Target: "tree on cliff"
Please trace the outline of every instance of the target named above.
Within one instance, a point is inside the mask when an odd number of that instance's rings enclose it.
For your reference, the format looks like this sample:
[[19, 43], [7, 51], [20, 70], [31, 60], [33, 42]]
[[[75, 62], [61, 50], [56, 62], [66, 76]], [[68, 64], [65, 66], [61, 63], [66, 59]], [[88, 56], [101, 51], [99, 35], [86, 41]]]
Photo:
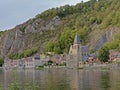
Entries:
[[0, 57], [0, 66], [2, 66], [4, 62], [3, 58]]
[[104, 46], [98, 51], [98, 56], [100, 61], [103, 62], [108, 62], [109, 58], [109, 51], [108, 47]]

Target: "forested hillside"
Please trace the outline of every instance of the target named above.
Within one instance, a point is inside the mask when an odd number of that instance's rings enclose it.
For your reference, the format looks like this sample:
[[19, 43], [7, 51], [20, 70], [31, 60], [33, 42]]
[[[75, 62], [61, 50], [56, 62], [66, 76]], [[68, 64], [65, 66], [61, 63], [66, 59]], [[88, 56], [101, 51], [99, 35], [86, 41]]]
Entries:
[[118, 0], [91, 0], [89, 1], [84, 3], [84, 2], [79, 3], [75, 6], [71, 6], [67, 5], [56, 8], [49, 9], [42, 13], [35, 16], [35, 18], [31, 19], [24, 23], [20, 25], [19, 25], [12, 29], [7, 31], [3, 34], [1, 35], [0, 33], [1, 38], [0, 39], [0, 46], [1, 56], [7, 57], [15, 59], [33, 55], [33, 54], [38, 53], [42, 53], [50, 51], [50, 52], [61, 53], [67, 53], [71, 44], [73, 43], [73, 40], [76, 32], [78, 32], [79, 36], [80, 36], [81, 42], [84, 45], [88, 45], [91, 51], [92, 52], [99, 49], [103, 44], [107, 42], [108, 46], [112, 48], [120, 50], [120, 46], [118, 42], [120, 42], [119, 35], [119, 33], [115, 33], [120, 31], [120, 5], [120, 1]]
[[[84, 3], [82, 2], [74, 6], [72, 6], [66, 5], [66, 6], [55, 9], [52, 9], [52, 15], [49, 13], [50, 16], [54, 15], [53, 12], [59, 16], [62, 20], [62, 24], [60, 26], [61, 31], [62, 31], [58, 37], [57, 41], [55, 43], [54, 40], [52, 40], [48, 43], [46, 48], [47, 48], [48, 51], [53, 51], [61, 53], [66, 52], [67, 52], [70, 46], [73, 42], [73, 39], [76, 32], [78, 32], [81, 39], [82, 44], [87, 45], [90, 47], [91, 51], [98, 50], [103, 44], [104, 43], [108, 41], [112, 41], [114, 37], [114, 34], [119, 31], [120, 19], [120, 10], [119, 6], [120, 4], [119, 0], [91, 0], [88, 2]], [[42, 17], [42, 14], [44, 17], [47, 12], [45, 12], [38, 16]], [[58, 50], [56, 51], [56, 47], [59, 47]], [[97, 50], [96, 48], [97, 46]], [[99, 45], [96, 45], [97, 44]]]

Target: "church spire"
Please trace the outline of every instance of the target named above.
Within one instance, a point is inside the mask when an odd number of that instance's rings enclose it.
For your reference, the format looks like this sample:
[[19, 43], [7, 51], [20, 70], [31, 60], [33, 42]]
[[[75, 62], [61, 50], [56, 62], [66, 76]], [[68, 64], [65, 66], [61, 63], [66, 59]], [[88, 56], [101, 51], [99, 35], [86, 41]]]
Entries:
[[77, 33], [76, 34], [74, 41], [74, 44], [80, 44], [80, 39]]

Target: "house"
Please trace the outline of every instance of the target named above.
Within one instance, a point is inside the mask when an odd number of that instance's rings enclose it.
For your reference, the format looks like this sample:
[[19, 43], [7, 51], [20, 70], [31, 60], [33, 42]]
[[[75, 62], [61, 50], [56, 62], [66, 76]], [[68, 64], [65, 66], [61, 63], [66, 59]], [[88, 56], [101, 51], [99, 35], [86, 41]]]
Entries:
[[18, 68], [23, 68], [24, 67], [24, 63], [22, 59], [17, 60], [19, 61]]
[[111, 63], [116, 61], [117, 56], [119, 52], [118, 52], [114, 50], [109, 50], [109, 62]]
[[57, 65], [64, 64], [66, 63], [66, 55], [55, 55], [51, 57], [50, 60], [53, 61], [53, 64], [59, 64]]
[[26, 57], [28, 58], [23, 58], [22, 61], [24, 68], [34, 68], [35, 66], [34, 59], [33, 61], [32, 57]]
[[14, 67], [18, 67], [19, 63], [19, 61], [17, 60], [11, 60], [11, 65], [14, 69]]
[[6, 69], [10, 69], [11, 67], [11, 59], [6, 59], [5, 58], [3, 67]]
[[116, 56], [116, 58], [120, 60], [120, 54], [119, 52]]
[[41, 54], [40, 57], [40, 61], [41, 65], [43, 65], [47, 64], [50, 59], [50, 57], [43, 54]]
[[35, 56], [31, 59], [33, 59], [35, 66], [35, 67], [42, 66], [41, 59], [40, 61], [40, 56]]
[[93, 54], [90, 54], [88, 60], [86, 61], [90, 64], [97, 63], [99, 63], [99, 60], [96, 54], [95, 53], [91, 53]]
[[42, 53], [39, 57], [38, 55], [33, 57], [33, 62], [34, 60], [35, 67], [42, 66], [46, 64], [47, 64], [50, 59], [50, 57], [43, 54]]
[[6, 59], [5, 58], [3, 67], [7, 69], [17, 68], [19, 65], [19, 61], [17, 60]]
[[116, 57], [116, 61], [119, 66], [120, 66], [120, 53], [118, 53]]

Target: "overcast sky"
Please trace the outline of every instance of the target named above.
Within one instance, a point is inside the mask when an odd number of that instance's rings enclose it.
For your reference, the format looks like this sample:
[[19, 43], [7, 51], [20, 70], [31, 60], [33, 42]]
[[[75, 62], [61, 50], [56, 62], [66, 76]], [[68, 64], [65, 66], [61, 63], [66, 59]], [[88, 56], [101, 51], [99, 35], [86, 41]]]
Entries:
[[[35, 17], [38, 14], [50, 8], [52, 8], [62, 6], [66, 4], [72, 5], [76, 5], [74, 4], [81, 2], [81, 0], [0, 0], [0, 30], [3, 30], [12, 28], [19, 24], [20, 24], [26, 21], [31, 18]], [[89, 0], [83, 0], [84, 2]]]

